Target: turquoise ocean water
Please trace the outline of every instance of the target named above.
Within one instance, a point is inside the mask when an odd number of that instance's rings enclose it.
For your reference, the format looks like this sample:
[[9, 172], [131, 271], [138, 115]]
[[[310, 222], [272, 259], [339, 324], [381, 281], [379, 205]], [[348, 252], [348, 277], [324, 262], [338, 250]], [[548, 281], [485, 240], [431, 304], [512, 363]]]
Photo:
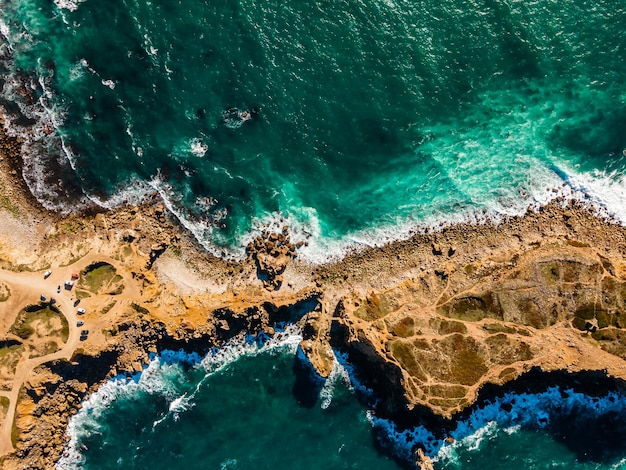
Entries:
[[[586, 200], [604, 213], [626, 223], [626, 87], [626, 1], [406, 0], [268, 1], [248, 0], [0, 0], [0, 102], [7, 111], [21, 109], [22, 119], [11, 118], [11, 130], [25, 137], [25, 178], [34, 194], [48, 207], [65, 212], [89, 203], [110, 207], [159, 194], [182, 223], [211, 251], [236, 257], [257, 228], [280, 217], [288, 222], [296, 239], [310, 237], [299, 256], [315, 261], [342, 254], [349, 246], [380, 243], [441, 222], [477, 221], [517, 213], [561, 195]], [[294, 352], [234, 361], [223, 374], [168, 365], [159, 381], [165, 389], [183, 381], [176, 393], [142, 390], [142, 385], [111, 385], [123, 395], [103, 413], [80, 413], [72, 430], [90, 451], [74, 448], [90, 468], [158, 466], [169, 455], [178, 467], [200, 465], [199, 446], [214, 459], [203, 468], [280, 466], [277, 450], [267, 443], [260, 448], [241, 435], [236, 458], [218, 431], [255, 412], [243, 406], [258, 399], [258, 390], [295, 379], [289, 365]], [[327, 459], [330, 468], [389, 466], [394, 463], [375, 451], [371, 426], [383, 427], [351, 398], [351, 391], [339, 383], [331, 406], [303, 408], [279, 387], [258, 405], [273, 403], [266, 420], [239, 426], [255, 436], [276, 428], [288, 436], [321, 442], [315, 458]], [[429, 446], [445, 468], [474, 468], [507, 455], [518, 468], [544, 468], [545, 459], [531, 466], [529, 446], [553, 456], [555, 465], [615, 465], [616, 458], [587, 461], [540, 426], [520, 426], [499, 418], [502, 426], [460, 433], [453, 453]], [[249, 391], [231, 411], [217, 413], [210, 407], [230, 398], [229, 386]], [[189, 397], [189, 409], [171, 414], [148, 432], [177, 394]], [[110, 444], [98, 451], [86, 433], [90, 425]], [[270, 367], [258, 386], [244, 381], [253, 369]], [[314, 457], [287, 445], [292, 459], [311, 462]], [[156, 460], [149, 462], [139, 455], [152, 444]], [[282, 421], [272, 413], [286, 409], [297, 418]], [[336, 435], [319, 431], [336, 426]], [[129, 425], [134, 435], [119, 432]]]

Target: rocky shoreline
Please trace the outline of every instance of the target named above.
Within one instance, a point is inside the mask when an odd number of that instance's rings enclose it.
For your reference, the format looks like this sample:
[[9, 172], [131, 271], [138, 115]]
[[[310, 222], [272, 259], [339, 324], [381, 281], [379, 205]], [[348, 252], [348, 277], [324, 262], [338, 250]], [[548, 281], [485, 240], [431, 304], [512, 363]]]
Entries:
[[[52, 468], [64, 451], [68, 419], [80, 409], [80, 403], [110, 377], [141, 370], [151, 354], [167, 348], [202, 353], [242, 334], [273, 333], [276, 323], [288, 320], [299, 324], [303, 333], [302, 350], [321, 378], [330, 375], [336, 350], [346, 351], [361, 379], [383, 399], [375, 413], [404, 427], [426, 422], [442, 438], [475, 407], [507, 391], [541, 391], [555, 384], [600, 396], [612, 390], [623, 392], [626, 375], [626, 321], [620, 318], [626, 311], [626, 228], [601, 218], [579, 202], [556, 200], [541, 209], [496, 223], [449, 226], [376, 248], [352, 252], [339, 261], [315, 266], [297, 259], [299, 246], [290, 242], [289, 227], [269, 227], [246, 247], [248, 258], [238, 263], [207, 254], [156, 199], [139, 206], [62, 216], [44, 211], [31, 196], [21, 178], [19, 143], [0, 132], [1, 188], [0, 275], [10, 294], [0, 304], [4, 340], [18, 341], [21, 353], [15, 364], [5, 364], [0, 381], [6, 397], [14, 396], [15, 420], [2, 422], [3, 435], [12, 437], [2, 462], [4, 468]], [[45, 339], [17, 338], [11, 329], [18, 313], [38, 299], [44, 271], [49, 269], [58, 277], [79, 273], [76, 290], [64, 300], [67, 304], [80, 294], [87, 311], [85, 322], [93, 326], [88, 338], [79, 342], [79, 330], [70, 322], [68, 340], [58, 340], [58, 352], [41, 356]], [[99, 267], [112, 275], [94, 282], [93, 271]], [[74, 312], [61, 310], [71, 320]]]

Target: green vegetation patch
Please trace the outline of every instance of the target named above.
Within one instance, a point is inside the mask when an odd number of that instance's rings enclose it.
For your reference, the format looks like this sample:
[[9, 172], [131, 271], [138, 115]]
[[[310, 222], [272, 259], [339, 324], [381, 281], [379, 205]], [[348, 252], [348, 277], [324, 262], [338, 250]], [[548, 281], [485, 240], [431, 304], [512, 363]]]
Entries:
[[538, 329], [542, 329], [557, 322], [558, 313], [555, 311], [543, 312], [534, 300], [530, 299], [522, 299], [516, 304], [521, 315], [521, 323], [528, 326]]
[[137, 312], [144, 315], [149, 315], [150, 313], [148, 309], [138, 304], [133, 302], [132, 304], [131, 302], [131, 308]]
[[577, 282], [586, 283], [594, 283], [603, 272], [603, 266], [598, 262], [593, 262], [589, 264], [580, 261], [570, 260], [557, 260], [549, 262], [540, 263], [540, 268], [544, 279], [548, 285], [554, 284], [558, 282], [573, 283]]
[[15, 202], [15, 197], [9, 194], [7, 194], [7, 190], [5, 185], [0, 182], [0, 204], [2, 207], [16, 218], [18, 218], [21, 214], [20, 208]]
[[554, 284], [560, 281], [561, 275], [560, 263], [556, 262], [549, 263], [541, 263], [541, 269], [544, 279], [548, 285]]
[[599, 342], [599, 346], [604, 350], [616, 356], [626, 359], [626, 331], [610, 328], [605, 328], [607, 329], [598, 330], [592, 334], [592, 337]]
[[354, 313], [357, 317], [367, 321], [373, 321], [384, 317], [398, 308], [387, 294], [378, 294], [374, 293], [367, 297], [365, 304], [360, 306]]
[[512, 334], [517, 332], [517, 329], [500, 323], [485, 323], [482, 328], [489, 333], [495, 334], [496, 333], [503, 333]]
[[2, 416], [6, 416], [6, 414], [10, 405], [10, 401], [8, 397], [2, 396], [0, 396], [0, 413], [2, 413]]
[[69, 336], [69, 325], [67, 320], [56, 307], [45, 304], [31, 305], [20, 311], [15, 321], [9, 331], [22, 339], [27, 340], [35, 336], [59, 336], [63, 342], [66, 342]]
[[83, 299], [91, 296], [91, 295], [88, 291], [80, 289], [76, 289], [75, 293], [77, 299]]
[[437, 321], [433, 319], [432, 321], [436, 324], [439, 323], [435, 328], [437, 329], [439, 334], [444, 335], [455, 333], [459, 333], [463, 334], [467, 333], [467, 327], [462, 323], [457, 321], [441, 319], [442, 320]]
[[582, 305], [575, 311], [575, 315], [572, 321], [572, 325], [576, 328], [582, 331], [587, 330], [588, 323], [595, 318], [597, 321], [598, 328], [602, 329], [610, 326], [617, 327], [621, 327], [620, 320], [620, 313], [616, 311], [608, 311], [590, 304]]
[[113, 300], [115, 301], [113, 301], [109, 303], [101, 309], [101, 312], [103, 315], [106, 314], [116, 305], [117, 301]]
[[505, 380], [509, 380], [515, 378], [516, 373], [516, 369], [511, 367], [507, 367], [500, 372], [499, 377], [500, 379]]
[[496, 294], [490, 293], [483, 296], [472, 296], [462, 297], [454, 300], [448, 312], [447, 316], [465, 321], [478, 321], [484, 318], [489, 318], [502, 319], [502, 314]]
[[81, 277], [79, 283], [79, 287], [95, 294], [104, 292], [108, 292], [113, 295], [121, 293], [123, 289], [122, 277], [117, 274], [115, 267], [108, 263], [104, 262], [98, 262], [90, 265], [81, 273]]
[[488, 368], [485, 362], [485, 353], [478, 342], [470, 337], [466, 337], [460, 334], [452, 334], [433, 345], [442, 352], [441, 357], [446, 357], [449, 362], [449, 366], [447, 382], [462, 385], [474, 385], [487, 372]]
[[529, 346], [526, 342], [511, 338], [501, 332], [500, 334], [488, 337], [486, 340], [486, 344], [489, 350], [491, 361], [497, 364], [507, 365], [520, 361], [526, 361], [533, 358], [533, 354]]
[[0, 367], [5, 369], [9, 376], [13, 376], [17, 366], [25, 350], [25, 346], [16, 341], [3, 341], [3, 345], [0, 349]]
[[413, 345], [402, 340], [398, 340], [390, 343], [389, 347], [392, 355], [406, 372], [414, 378], [420, 381], [426, 381], [427, 378], [419, 364], [414, 353], [415, 349]]
[[413, 318], [409, 316], [406, 316], [401, 319], [393, 324], [389, 324], [388, 327], [391, 333], [402, 338], [406, 338], [415, 335], [415, 322]]
[[9, 287], [5, 284], [4, 283], [0, 283], [0, 302], [2, 302], [7, 301], [10, 296], [10, 291]]
[[517, 328], [500, 323], [487, 323], [482, 326], [484, 330], [491, 334], [503, 333], [510, 334], [517, 334], [525, 336], [530, 336], [529, 331], [522, 328]]

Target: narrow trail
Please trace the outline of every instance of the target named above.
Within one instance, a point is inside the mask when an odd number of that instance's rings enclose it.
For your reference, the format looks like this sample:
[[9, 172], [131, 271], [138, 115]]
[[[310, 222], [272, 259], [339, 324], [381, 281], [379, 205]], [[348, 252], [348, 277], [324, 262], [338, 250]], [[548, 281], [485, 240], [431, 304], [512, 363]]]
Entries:
[[[60, 359], [69, 360], [81, 343], [80, 335], [81, 329], [88, 329], [89, 325], [86, 320], [84, 326], [76, 326], [80, 319], [77, 313], [77, 309], [74, 305], [75, 293], [74, 289], [69, 291], [64, 289], [64, 282], [70, 279], [72, 273], [77, 273], [95, 261], [106, 261], [115, 266], [118, 263], [107, 256], [95, 253], [87, 255], [71, 265], [62, 267], [56, 266], [51, 267], [52, 273], [48, 278], [44, 280], [44, 272], [17, 272], [0, 269], [0, 281], [6, 284], [12, 292], [7, 301], [0, 303], [0, 327], [6, 331], [14, 321], [19, 311], [28, 305], [39, 303], [41, 295], [56, 299], [56, 306], [67, 319], [69, 326], [69, 334], [67, 342], [56, 352], [39, 357], [29, 358], [29, 350], [24, 351], [17, 365], [12, 383], [12, 388], [8, 391], [0, 391], [0, 395], [10, 399], [9, 407], [0, 429], [0, 457], [14, 451], [11, 434], [16, 414], [16, 407], [20, 390], [31, 375], [33, 370], [43, 364]], [[130, 297], [136, 294], [135, 289], [130, 291], [119, 297]], [[61, 286], [61, 291], [57, 293], [57, 286]], [[46, 341], [42, 337], [39, 342]], [[130, 287], [126, 281], [126, 287]]]

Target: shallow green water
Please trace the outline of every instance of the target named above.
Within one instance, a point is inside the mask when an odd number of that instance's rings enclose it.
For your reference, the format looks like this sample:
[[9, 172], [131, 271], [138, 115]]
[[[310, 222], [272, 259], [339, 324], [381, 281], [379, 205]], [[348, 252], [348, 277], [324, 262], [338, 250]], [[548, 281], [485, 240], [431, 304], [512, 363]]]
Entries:
[[[535, 2], [486, 0], [458, 1], [340, 1], [336, 2], [166, 1], [67, 2], [46, 0], [2, 1], [3, 19], [18, 69], [41, 76], [50, 95], [44, 99], [86, 194], [103, 202], [117, 194], [116, 202], [154, 188], [167, 198], [171, 207], [210, 249], [221, 245], [236, 253], [252, 227], [283, 215], [295, 227], [314, 235], [305, 255], [317, 260], [353, 242], [370, 243], [406, 236], [411, 227], [467, 218], [483, 211], [490, 215], [521, 212], [530, 204], [548, 201], [563, 185], [623, 218], [625, 124], [624, 1]], [[52, 203], [51, 184], [38, 185], [43, 198]], [[243, 122], [240, 114], [257, 108], [259, 114]], [[16, 91], [6, 86], [5, 96]]]

